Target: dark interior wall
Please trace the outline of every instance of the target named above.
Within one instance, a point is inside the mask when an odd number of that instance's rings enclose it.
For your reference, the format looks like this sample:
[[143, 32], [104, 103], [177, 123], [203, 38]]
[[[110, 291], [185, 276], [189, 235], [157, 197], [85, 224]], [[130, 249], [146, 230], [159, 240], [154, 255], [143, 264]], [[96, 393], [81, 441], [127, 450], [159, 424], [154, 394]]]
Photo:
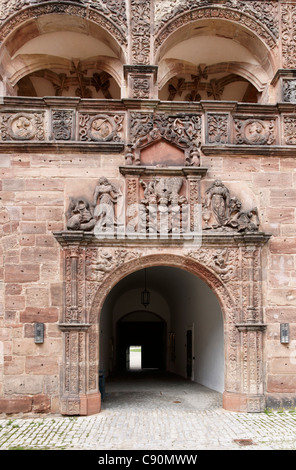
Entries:
[[164, 369], [166, 361], [165, 353], [166, 351], [166, 330], [164, 322], [118, 322], [117, 327], [117, 370], [126, 370], [126, 351], [129, 346], [134, 345], [142, 345], [142, 368], [151, 368]]

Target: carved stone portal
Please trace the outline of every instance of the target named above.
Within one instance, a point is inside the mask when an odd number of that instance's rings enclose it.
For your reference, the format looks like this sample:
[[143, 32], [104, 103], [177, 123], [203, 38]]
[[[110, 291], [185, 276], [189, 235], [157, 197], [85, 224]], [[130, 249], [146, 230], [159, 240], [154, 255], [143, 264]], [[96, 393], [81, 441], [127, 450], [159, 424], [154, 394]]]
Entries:
[[[224, 408], [237, 411], [263, 411], [265, 404], [263, 378], [263, 334], [265, 327], [262, 322], [261, 287], [261, 251], [269, 236], [259, 231], [259, 219], [256, 207], [245, 210], [240, 201], [220, 180], [214, 180], [202, 193], [200, 183], [206, 172], [206, 168], [189, 166], [164, 167], [133, 165], [119, 168], [124, 179], [124, 189], [120, 189], [123, 181], [112, 182], [102, 176], [94, 188], [92, 202], [82, 197], [71, 199], [67, 216], [67, 231], [55, 233], [56, 238], [63, 247], [65, 282], [65, 302], [63, 316], [60, 327], [64, 333], [64, 356], [62, 380], [61, 410], [63, 414], [88, 414], [100, 411], [100, 395], [98, 385], [100, 313], [107, 295], [122, 278], [135, 271], [152, 266], [173, 266], [191, 272], [207, 283], [219, 299], [224, 319], [225, 357], [225, 375]], [[195, 223], [195, 207], [200, 208], [200, 225]], [[199, 237], [189, 237], [199, 226]], [[188, 121], [188, 131], [192, 124]]]
[[265, 327], [262, 322], [261, 287], [261, 251], [269, 236], [260, 233], [221, 235], [217, 237], [210, 235], [204, 235], [202, 246], [198, 248], [191, 241], [188, 244], [173, 242], [161, 246], [157, 241], [148, 243], [143, 247], [142, 242], [136, 240], [124, 245], [106, 240], [102, 242], [88, 232], [55, 232], [55, 237], [63, 247], [65, 282], [65, 302], [63, 316], [60, 325], [64, 339], [64, 355], [62, 369], [61, 412], [66, 415], [77, 414], [85, 415], [99, 412], [101, 404], [98, 382], [100, 312], [108, 294], [115, 285], [124, 277], [135, 271], [152, 266], [171, 266], [184, 269], [196, 275], [207, 283], [219, 299], [224, 319], [225, 349], [225, 376], [224, 407], [229, 410], [251, 412], [263, 411], [265, 404], [263, 380], [263, 335]]

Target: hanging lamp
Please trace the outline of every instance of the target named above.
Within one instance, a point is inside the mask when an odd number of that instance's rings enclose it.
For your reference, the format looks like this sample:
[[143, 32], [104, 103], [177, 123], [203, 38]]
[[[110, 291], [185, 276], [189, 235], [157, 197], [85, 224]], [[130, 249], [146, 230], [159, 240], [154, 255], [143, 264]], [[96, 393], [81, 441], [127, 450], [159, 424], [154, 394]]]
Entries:
[[146, 308], [150, 303], [150, 292], [147, 290], [146, 285], [146, 267], [144, 271], [145, 280], [144, 289], [141, 293], [141, 304]]

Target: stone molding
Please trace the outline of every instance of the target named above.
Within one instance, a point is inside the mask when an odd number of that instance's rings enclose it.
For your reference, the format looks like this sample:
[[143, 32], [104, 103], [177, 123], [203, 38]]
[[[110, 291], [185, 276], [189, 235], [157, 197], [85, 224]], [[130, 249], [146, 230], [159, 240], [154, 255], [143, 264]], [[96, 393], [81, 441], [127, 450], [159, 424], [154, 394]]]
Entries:
[[[83, 153], [90, 151], [119, 153], [124, 151], [133, 153], [132, 164], [139, 164], [139, 154], [144, 148], [161, 138], [185, 151], [187, 164], [192, 165], [191, 158], [195, 153], [198, 160], [201, 151], [207, 154], [215, 153], [242, 154], [259, 154], [287, 156], [294, 152], [295, 141], [293, 137], [295, 122], [293, 100], [281, 102], [277, 105], [241, 104], [230, 102], [204, 102], [188, 104], [186, 113], [180, 110], [180, 104], [162, 102], [151, 100], [145, 101], [147, 107], [145, 111], [139, 109], [140, 100], [115, 100], [110, 104], [108, 100], [50, 99], [4, 98], [4, 103], [0, 105], [0, 147], [2, 151], [17, 150], [21, 148], [24, 152], [37, 151], [73, 151], [78, 150]], [[104, 133], [100, 124], [99, 131], [95, 130], [96, 123], [105, 124]], [[287, 75], [285, 79], [290, 84], [296, 80]]]

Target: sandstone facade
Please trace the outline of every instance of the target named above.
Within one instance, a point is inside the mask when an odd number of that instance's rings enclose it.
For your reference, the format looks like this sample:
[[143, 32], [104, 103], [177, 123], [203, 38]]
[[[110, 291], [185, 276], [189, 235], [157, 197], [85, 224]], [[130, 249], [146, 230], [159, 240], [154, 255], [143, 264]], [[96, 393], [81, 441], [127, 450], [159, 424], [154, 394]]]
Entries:
[[[296, 119], [295, 115], [296, 89], [296, 1], [184, 0], [151, 0], [37, 1], [9, 0], [1, 2], [1, 56], [2, 98], [0, 106], [1, 232], [0, 379], [0, 413], [32, 413], [92, 414], [100, 411], [99, 371], [101, 358], [101, 312], [112, 290], [127, 276], [149, 267], [168, 266], [192, 273], [208, 285], [219, 301], [223, 323], [224, 359], [224, 408], [237, 411], [259, 412], [268, 407], [296, 407], [296, 241], [295, 237], [296, 197]], [[185, 341], [167, 327], [165, 336], [167, 369], [182, 373], [169, 360], [173, 341]], [[108, 369], [117, 367], [113, 357]]]

